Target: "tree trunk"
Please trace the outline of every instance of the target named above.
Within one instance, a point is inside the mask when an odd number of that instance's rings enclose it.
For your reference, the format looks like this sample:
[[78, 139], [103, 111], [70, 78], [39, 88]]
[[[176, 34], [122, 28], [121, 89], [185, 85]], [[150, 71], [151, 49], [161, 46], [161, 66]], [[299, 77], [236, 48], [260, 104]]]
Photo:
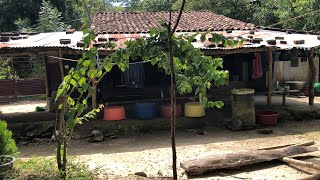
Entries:
[[296, 146], [292, 147], [288, 147], [280, 149], [270, 150], [259, 150], [242, 152], [216, 155], [212, 155], [197, 159], [184, 162], [179, 165], [190, 175], [198, 175], [202, 174], [207, 171], [211, 170], [229, 168], [233, 168], [251, 164], [278, 159], [288, 156], [304, 153], [316, 151], [318, 150], [317, 147], [312, 146], [308, 147], [302, 146]]
[[[172, 148], [173, 172], [173, 176], [175, 180], [177, 180], [177, 175], [176, 156], [176, 148], [175, 135], [176, 115], [175, 117], [176, 111], [176, 85], [174, 67], [173, 56], [172, 47], [172, 43], [171, 26], [171, 22], [169, 22], [168, 29], [168, 40], [169, 60], [170, 71], [171, 81], [171, 125], [171, 142]], [[171, 19], [171, 11], [170, 13], [170, 21]]]
[[309, 60], [309, 65], [311, 72], [311, 76], [309, 80], [309, 105], [314, 105], [314, 98], [315, 94], [314, 87], [316, 75], [316, 68], [314, 62], [314, 48], [312, 48], [309, 53], [308, 62]]

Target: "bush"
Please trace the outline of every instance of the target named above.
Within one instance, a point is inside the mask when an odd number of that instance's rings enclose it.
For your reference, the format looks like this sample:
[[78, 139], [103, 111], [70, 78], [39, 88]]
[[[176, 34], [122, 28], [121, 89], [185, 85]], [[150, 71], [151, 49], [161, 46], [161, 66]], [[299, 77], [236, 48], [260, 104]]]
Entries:
[[[14, 165], [14, 170], [6, 175], [5, 179], [28, 180], [58, 180], [62, 179], [57, 167], [54, 157], [45, 158], [41, 157], [33, 157], [26, 161], [17, 160]], [[102, 175], [102, 168], [96, 168], [90, 171], [86, 164], [79, 162], [79, 160], [71, 156], [67, 165], [67, 175], [66, 180], [83, 180], [100, 179]]]
[[12, 132], [7, 129], [7, 124], [5, 121], [1, 120], [0, 121], [0, 155], [8, 155], [17, 156], [18, 154], [18, 149], [15, 142], [12, 137]]

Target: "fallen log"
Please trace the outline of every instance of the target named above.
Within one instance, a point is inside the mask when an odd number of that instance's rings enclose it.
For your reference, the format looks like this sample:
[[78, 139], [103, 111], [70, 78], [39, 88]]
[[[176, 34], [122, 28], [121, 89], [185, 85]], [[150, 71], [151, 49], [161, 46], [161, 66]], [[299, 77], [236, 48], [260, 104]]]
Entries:
[[298, 180], [316, 180], [320, 179], [320, 173], [316, 173], [318, 174], [314, 174], [301, 179]]
[[291, 158], [285, 157], [284, 157], [280, 160], [289, 164], [300, 166], [302, 166], [313, 169], [318, 170], [320, 173], [320, 166], [310, 162], [302, 161]]
[[257, 149], [260, 150], [270, 150], [282, 148], [292, 146], [310, 146], [315, 144], [315, 143], [314, 141], [310, 141], [308, 142], [297, 144], [289, 144], [277, 146], [273, 146], [264, 148]]
[[212, 170], [218, 169], [233, 168], [251, 164], [278, 159], [288, 156], [304, 153], [316, 151], [318, 150], [317, 147], [311, 146], [308, 147], [304, 146], [291, 146], [286, 148], [271, 150], [259, 150], [249, 151], [234, 153], [222, 154], [212, 155], [197, 159], [193, 160], [189, 160], [181, 163], [180, 166], [190, 175], [198, 175], [202, 174], [207, 171]]

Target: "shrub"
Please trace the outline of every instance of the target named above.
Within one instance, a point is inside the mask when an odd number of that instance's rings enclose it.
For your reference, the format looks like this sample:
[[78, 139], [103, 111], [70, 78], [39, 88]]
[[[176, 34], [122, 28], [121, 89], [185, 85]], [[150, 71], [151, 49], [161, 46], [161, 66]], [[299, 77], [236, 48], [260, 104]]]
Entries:
[[[61, 176], [54, 158], [50, 157], [45, 158], [43, 157], [32, 157], [27, 161], [17, 160], [14, 165], [14, 170], [7, 174], [5, 179], [28, 180], [62, 180]], [[103, 179], [103, 175], [102, 170], [100, 167], [90, 170], [88, 166], [80, 161], [76, 157], [72, 157], [68, 159], [70, 161], [67, 165], [67, 169], [68, 171], [66, 179], [69, 180], [84, 180], [99, 179]]]
[[0, 121], [0, 155], [8, 155], [17, 156], [18, 154], [18, 149], [14, 140], [12, 137], [12, 132], [7, 129], [7, 124], [5, 121], [1, 120]]

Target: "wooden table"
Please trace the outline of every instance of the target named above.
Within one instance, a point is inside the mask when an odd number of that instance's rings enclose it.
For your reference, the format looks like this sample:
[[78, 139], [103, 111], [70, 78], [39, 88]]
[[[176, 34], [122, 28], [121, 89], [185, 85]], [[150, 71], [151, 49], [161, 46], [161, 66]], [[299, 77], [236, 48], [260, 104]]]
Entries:
[[286, 99], [285, 98], [287, 94], [292, 93], [297, 93], [301, 91], [297, 90], [288, 90], [290, 91], [284, 90], [280, 90], [276, 91], [272, 91], [272, 94], [281, 94], [282, 96], [282, 104], [284, 107], [286, 103]]

